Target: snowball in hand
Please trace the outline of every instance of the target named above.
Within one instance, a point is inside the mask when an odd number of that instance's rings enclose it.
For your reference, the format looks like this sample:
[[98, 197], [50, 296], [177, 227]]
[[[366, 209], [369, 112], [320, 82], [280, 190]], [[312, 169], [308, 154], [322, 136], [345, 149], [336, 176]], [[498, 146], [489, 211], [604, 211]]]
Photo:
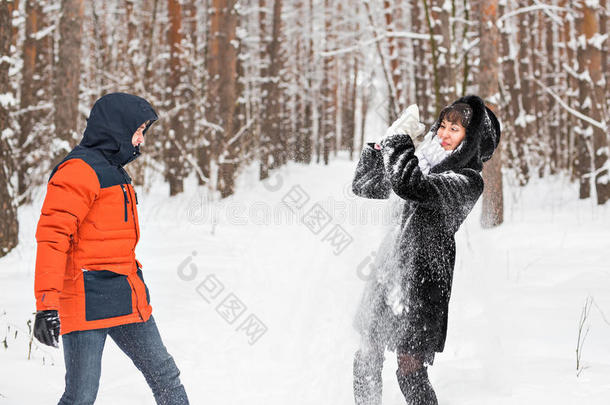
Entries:
[[417, 104], [412, 104], [405, 110], [401, 114], [388, 129], [383, 138], [397, 134], [408, 134], [414, 139], [423, 133], [425, 130], [424, 124], [419, 121], [419, 110]]

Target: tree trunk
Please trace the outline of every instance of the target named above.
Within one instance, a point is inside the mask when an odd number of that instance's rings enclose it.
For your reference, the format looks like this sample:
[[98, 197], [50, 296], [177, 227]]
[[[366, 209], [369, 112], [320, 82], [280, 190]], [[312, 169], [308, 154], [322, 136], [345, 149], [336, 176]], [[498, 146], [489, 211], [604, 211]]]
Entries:
[[380, 44], [380, 40], [378, 37], [377, 30], [371, 9], [370, 3], [367, 1], [363, 2], [367, 15], [368, 21], [375, 35], [374, 40], [382, 69], [387, 87], [388, 95], [388, 122], [390, 123], [395, 120], [399, 113], [399, 107], [396, 99], [395, 88], [392, 84], [393, 82], [391, 75], [390, 68], [387, 62], [387, 58]]
[[[334, 56], [323, 56], [323, 76], [321, 89], [322, 101], [322, 110], [320, 116], [320, 130], [322, 145], [322, 153], [324, 165], [328, 165], [331, 145], [335, 138], [336, 90], [336, 81], [333, 74], [335, 64], [335, 60]], [[324, 0], [325, 12], [324, 16], [325, 36], [325, 51], [329, 51], [334, 43], [334, 35], [332, 31], [333, 26], [332, 21], [332, 14], [327, 11], [332, 9], [331, 4], [331, 0]]]
[[[54, 110], [55, 136], [61, 140], [66, 141], [66, 145], [73, 145], [77, 137], [78, 112], [81, 57], [82, 24], [84, 11], [83, 0], [61, 0], [61, 16], [59, 24], [59, 30], [60, 36], [58, 50], [58, 60], [55, 67], [54, 84]], [[55, 151], [55, 155], [52, 160], [52, 166], [56, 165], [70, 149]]]
[[183, 192], [184, 162], [180, 152], [186, 153], [186, 146], [184, 142], [184, 131], [181, 116], [182, 111], [176, 107], [181, 101], [182, 98], [180, 93], [182, 58], [182, 50], [181, 46], [182, 36], [182, 8], [181, 3], [177, 0], [168, 0], [167, 4], [169, 19], [169, 27], [167, 31], [167, 41], [170, 50], [169, 61], [169, 66], [170, 72], [168, 80], [168, 84], [170, 91], [167, 98], [169, 102], [170, 117], [169, 118], [169, 130], [167, 136], [170, 142], [169, 147], [165, 148], [166, 175], [166, 179], [169, 183], [170, 189], [170, 197]]
[[[544, 100], [544, 108], [548, 115], [545, 121], [548, 123], [549, 145], [549, 171], [551, 175], [555, 174], [559, 171], [561, 163], [561, 152], [565, 146], [563, 143], [562, 132], [559, 122], [559, 108], [554, 98], [546, 93]], [[551, 89], [556, 89], [558, 72], [557, 63], [558, 58], [555, 45], [559, 41], [556, 37], [556, 29], [555, 25], [549, 22], [546, 26], [545, 36], [546, 58], [546, 86]]]
[[[582, 37], [584, 41], [577, 41], [578, 77], [579, 75], [578, 94], [579, 111], [583, 114], [590, 117], [595, 113], [595, 91], [594, 84], [590, 82], [592, 71], [599, 69], [591, 66], [600, 62], [599, 60], [593, 61], [597, 54], [585, 40], [589, 38], [598, 30], [598, 22], [593, 10], [586, 6], [585, 1], [579, 1], [577, 5], [575, 23], [578, 37]], [[576, 144], [575, 173], [579, 180], [579, 198], [583, 199], [591, 197], [591, 176], [595, 169], [595, 163], [598, 159], [593, 154], [595, 149], [594, 128], [590, 123], [580, 120], [576, 127]]]
[[[423, 0], [425, 16], [428, 26], [428, 30], [430, 38], [432, 65], [433, 70], [435, 102], [435, 118], [439, 115], [442, 108], [450, 103], [454, 99], [456, 94], [455, 85], [455, 76], [452, 64], [451, 49], [451, 43], [452, 41], [449, 20], [449, 10], [442, 6], [445, 0]], [[442, 38], [439, 43], [436, 38]]]
[[[601, 50], [602, 54], [601, 56], [602, 72], [604, 73], [604, 77], [605, 87], [606, 91], [610, 89], [610, 52], [607, 51], [610, 45], [610, 40], [607, 36], [604, 42], [603, 42]], [[600, 15], [600, 21], [599, 32], [603, 34], [607, 32], [608, 16], [610, 15], [610, 11], [608, 8], [608, 4], [607, 0], [600, 0], [600, 4], [601, 8], [599, 15]], [[609, 111], [610, 109], [610, 97], [607, 97], [607, 107]], [[606, 113], [610, 116], [610, 112]]]
[[526, 95], [527, 113], [534, 118], [528, 125], [528, 134], [537, 134], [536, 137], [528, 136], [528, 142], [529, 152], [534, 157], [530, 161], [530, 172], [537, 171], [538, 177], [542, 177], [541, 170], [544, 165], [544, 152], [543, 148], [547, 140], [544, 126], [542, 125], [540, 112], [538, 86], [537, 82], [540, 78], [540, 67], [539, 69], [541, 48], [538, 42], [540, 36], [538, 11], [527, 13], [525, 17], [528, 25], [528, 35], [527, 42], [523, 42], [528, 49], [530, 58], [529, 63], [529, 72], [526, 78], [529, 82], [529, 91]]
[[346, 75], [348, 79], [344, 84], [344, 88], [342, 108], [342, 138], [342, 148], [347, 149], [350, 160], [353, 158], [355, 127], [356, 98], [358, 75], [358, 60], [355, 56], [350, 65]]
[[[567, 146], [564, 156], [564, 164], [570, 174], [571, 181], [575, 181], [578, 179], [577, 170], [577, 161], [578, 155], [576, 151], [576, 141], [577, 137], [576, 130], [576, 121], [573, 114], [564, 114], [564, 118], [562, 121], [562, 127], [566, 128]], [[563, 51], [566, 63], [572, 70], [578, 70], [575, 58], [576, 52], [575, 28], [573, 19], [565, 21], [562, 33]], [[577, 79], [571, 74], [565, 73], [566, 89], [566, 101], [569, 106], [577, 106], [577, 101], [575, 96], [578, 92]], [[560, 7], [566, 7], [568, 4], [568, 0], [561, 0]]]
[[[429, 78], [427, 74], [427, 60], [426, 56], [427, 42], [420, 39], [413, 39], [414, 66], [415, 100], [423, 114], [422, 120], [430, 125], [434, 118], [431, 109], [430, 97], [427, 85], [429, 82]], [[415, 32], [423, 32], [422, 21], [422, 15], [419, 0], [414, 0], [411, 9], [411, 16], [412, 30]]]
[[[585, 1], [581, 1], [578, 7], [578, 12], [583, 14], [579, 19], [580, 25], [579, 32], [585, 37], [586, 41], [581, 43], [579, 49], [580, 72], [587, 72], [588, 79], [581, 80], [581, 95], [580, 93], [581, 112], [599, 122], [603, 122], [603, 109], [606, 102], [604, 90], [601, 58], [602, 54], [600, 49], [589, 42], [595, 35], [599, 35], [599, 18], [598, 14], [601, 10], [599, 5], [590, 5]], [[606, 164], [608, 160], [608, 144], [605, 131], [596, 126], [583, 122], [581, 136], [592, 153], [589, 154], [591, 161], [585, 177], [582, 181], [590, 181], [592, 175], [598, 204], [605, 204], [610, 198], [610, 178]]]
[[[483, 99], [494, 100], [498, 98], [498, 79], [499, 67], [498, 50], [500, 43], [500, 36], [496, 25], [498, 4], [498, 0], [490, 0], [478, 3], [480, 50], [479, 85], [479, 94]], [[501, 142], [493, 155], [492, 159], [484, 164], [483, 175], [485, 186], [483, 194], [481, 225], [485, 228], [495, 227], [503, 223], [503, 206], [502, 159]]]
[[[0, 227], [0, 257], [6, 256], [18, 243], [18, 235], [19, 227], [15, 197], [15, 191], [12, 187], [10, 181], [14, 170], [13, 157], [10, 151], [10, 140], [14, 133], [9, 122], [9, 110], [13, 104], [9, 101], [0, 102]], [[9, 55], [12, 38], [12, 27], [7, 0], [0, 0], [0, 55]], [[13, 97], [8, 75], [10, 64], [8, 58], [1, 58], [0, 63], [0, 94], [9, 95]]]
[[19, 117], [19, 125], [20, 129], [19, 140], [19, 161], [18, 188], [20, 195], [25, 194], [29, 185], [28, 178], [26, 174], [30, 166], [28, 157], [32, 144], [27, 141], [32, 131], [33, 123], [33, 114], [27, 111], [29, 107], [35, 104], [34, 83], [34, 76], [36, 68], [37, 51], [36, 40], [33, 35], [41, 28], [39, 24], [41, 10], [37, 0], [26, 0], [25, 7], [26, 18], [25, 27], [25, 37], [23, 43], [23, 61], [21, 85], [20, 109], [25, 111]]
[[156, 43], [155, 32], [154, 28], [157, 23], [157, 13], [159, 0], [153, 0], [152, 9], [151, 11], [146, 8], [151, 6], [149, 2], [144, 2], [144, 10], [150, 12], [150, 19], [145, 19], [143, 26], [144, 37], [146, 40], [144, 51], [145, 51], [145, 59], [143, 67], [144, 86], [146, 89], [150, 89], [152, 85], [153, 74], [152, 67], [152, 61], [153, 49]]
[[[441, 46], [437, 48], [440, 65], [439, 70], [440, 78], [441, 108], [451, 103], [456, 97], [456, 76], [453, 64], [453, 53], [454, 39], [452, 35], [450, 19], [450, 10], [444, 4], [446, 0], [437, 0], [436, 8], [433, 8], [432, 13], [436, 22], [437, 20], [441, 25], [434, 28], [442, 38]], [[440, 113], [440, 108], [437, 112]]]
[[390, 111], [391, 114], [389, 118], [391, 122], [398, 117], [397, 116], [403, 108], [401, 101], [403, 97], [401, 85], [402, 76], [400, 58], [398, 51], [397, 40], [392, 34], [395, 30], [395, 26], [396, 22], [394, 18], [398, 8], [393, 6], [393, 1], [387, 0], [383, 1], [384, 16], [386, 27], [386, 31], [390, 34], [387, 41], [388, 55], [389, 71], [391, 98], [394, 102], [396, 107], [396, 111]]
[[261, 56], [263, 67], [261, 71], [261, 77], [263, 81], [261, 107], [261, 132], [263, 152], [261, 156], [261, 167], [259, 173], [261, 180], [268, 176], [268, 171], [279, 166], [283, 160], [282, 153], [281, 125], [280, 88], [280, 71], [282, 67], [280, 41], [282, 0], [273, 0], [272, 25], [270, 36], [267, 41], [268, 32], [266, 28], [268, 19], [265, 10], [265, 0], [259, 0], [261, 34], [263, 38], [263, 52]]
[[[306, 60], [305, 41], [297, 40], [294, 59], [295, 63], [293, 67], [292, 86], [300, 90], [295, 92], [294, 97], [294, 114], [293, 119], [294, 147], [292, 150], [293, 159], [297, 162], [303, 162], [304, 152], [304, 139], [305, 135], [304, 114], [306, 101], [305, 90], [305, 83], [304, 79], [306, 74]], [[297, 28], [297, 32], [304, 36], [304, 28], [302, 18], [298, 18], [303, 15], [304, 9], [302, 1], [297, 1], [294, 10], [299, 17], [295, 18], [295, 24]]]
[[[209, 184], [211, 173], [211, 139], [210, 136], [211, 132], [203, 128], [199, 128], [198, 135], [198, 141], [195, 152], [197, 163], [203, 175], [203, 178], [199, 177], [198, 184], [203, 185]], [[204, 71], [201, 75], [201, 98], [206, 100], [208, 91], [209, 70], [207, 68], [207, 63], [209, 59], [210, 33], [210, 25], [207, 19], [204, 23], [203, 44], [203, 51], [201, 56], [206, 67]], [[205, 0], [204, 7], [205, 16], [209, 16], [209, 6], [210, 0]], [[203, 105], [201, 116], [205, 116], [207, 105]]]
[[[519, 64], [518, 72], [519, 76], [519, 108], [515, 123], [517, 156], [518, 160], [517, 164], [518, 170], [517, 174], [519, 185], [524, 186], [529, 182], [530, 176], [530, 169], [528, 160], [529, 150], [529, 137], [533, 132], [532, 119], [532, 101], [530, 96], [532, 89], [530, 78], [532, 74], [531, 69], [531, 51], [528, 46], [519, 46], [519, 50], [518, 54]], [[518, 43], [523, 44], [529, 42], [530, 34], [530, 27], [526, 16], [519, 16]], [[522, 7], [529, 5], [528, 0], [521, 0], [518, 4]]]
[[234, 191], [234, 178], [237, 166], [237, 157], [238, 145], [234, 139], [234, 117], [237, 100], [237, 51], [236, 44], [237, 12], [235, 8], [236, 0], [213, 0], [210, 21], [210, 41], [208, 63], [209, 80], [208, 95], [208, 100], [206, 112], [208, 121], [217, 125], [223, 129], [211, 132], [209, 138], [212, 143], [212, 160], [218, 161], [218, 171], [216, 186], [222, 198], [232, 195]]
[[260, 54], [260, 62], [261, 96], [259, 110], [260, 123], [259, 144], [260, 159], [259, 174], [259, 181], [268, 178], [271, 164], [272, 154], [271, 128], [272, 122], [269, 118], [267, 109], [272, 101], [269, 100], [268, 88], [270, 63], [268, 32], [268, 9], [266, 0], [259, 0], [258, 8], [259, 12], [259, 32]]
[[[461, 90], [460, 94], [464, 95], [466, 94], [469, 81], [471, 65], [470, 60], [469, 54], [467, 52], [463, 58], [463, 64], [462, 77]], [[470, 14], [469, 9], [468, 0], [463, 0], [464, 17], [465, 21], [470, 22]], [[469, 25], [465, 24], [463, 31], [462, 42], [466, 41], [468, 37], [469, 31]]]
[[[518, 152], [516, 132], [514, 123], [519, 113], [519, 92], [516, 71], [517, 44], [515, 44], [516, 38], [512, 33], [512, 21], [506, 19], [501, 28], [501, 48], [503, 57], [502, 70], [502, 90], [506, 101], [502, 104], [503, 120], [506, 123], [511, 123], [503, 128], [502, 141], [506, 157], [505, 161], [508, 168], [518, 172], [519, 168], [518, 163], [519, 159]], [[499, 15], [503, 15], [509, 12], [505, 4], [499, 3]]]
[[7, 1], [8, 5], [7, 4], [8, 9], [9, 21], [10, 22], [12, 27], [11, 38], [11, 45], [16, 46], [17, 39], [18, 35], [19, 27], [18, 25], [12, 25], [12, 20], [14, 13], [14, 11], [19, 10], [20, 1], [18, 0], [14, 0], [10, 1]]

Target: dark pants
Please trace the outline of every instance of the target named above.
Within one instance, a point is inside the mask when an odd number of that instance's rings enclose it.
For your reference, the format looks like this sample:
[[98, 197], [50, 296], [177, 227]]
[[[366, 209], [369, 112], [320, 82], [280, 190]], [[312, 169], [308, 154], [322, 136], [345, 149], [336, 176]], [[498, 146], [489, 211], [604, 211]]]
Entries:
[[180, 373], [173, 359], [164, 346], [152, 315], [147, 322], [127, 324], [109, 328], [72, 332], [62, 336], [66, 369], [66, 385], [64, 393], [58, 405], [88, 405], [94, 403], [97, 395], [101, 370], [102, 354], [107, 334], [111, 337], [122, 351], [131, 359], [136, 367], [141, 371], [152, 391], [157, 404], [170, 405], [183, 405], [188, 404], [186, 392], [178, 377]]
[[[382, 405], [382, 373], [385, 357], [385, 346], [374, 340], [364, 338], [361, 347], [354, 355], [353, 372], [354, 378], [353, 382], [354, 396], [356, 405]], [[434, 357], [434, 352], [425, 355], [413, 353], [399, 346], [396, 352], [399, 362], [402, 354], [420, 360], [422, 367], [405, 375], [400, 366], [396, 371], [397, 381], [408, 405], [437, 405], [436, 396], [428, 378], [426, 364], [432, 364]]]

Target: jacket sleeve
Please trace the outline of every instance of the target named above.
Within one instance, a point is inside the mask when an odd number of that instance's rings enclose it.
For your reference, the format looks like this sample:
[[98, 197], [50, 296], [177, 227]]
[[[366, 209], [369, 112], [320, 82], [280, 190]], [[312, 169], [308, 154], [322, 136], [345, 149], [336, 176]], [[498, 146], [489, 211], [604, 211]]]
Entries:
[[391, 187], [385, 173], [381, 151], [375, 149], [372, 144], [367, 144], [363, 150], [361, 156], [357, 165], [355, 175], [352, 184], [352, 191], [358, 196], [371, 199], [387, 199], [391, 191]]
[[444, 208], [451, 209], [466, 207], [470, 209], [482, 194], [484, 185], [481, 175], [476, 170], [465, 168], [458, 172], [450, 171], [440, 173], [424, 174], [419, 167], [419, 160], [414, 153], [415, 149], [412, 141], [409, 135], [394, 135], [383, 141], [382, 148], [385, 170], [392, 188], [397, 195], [404, 199], [411, 200], [431, 209], [439, 210]]
[[48, 182], [46, 195], [42, 208], [36, 231], [37, 248], [34, 286], [37, 310], [59, 309], [59, 296], [62, 289], [68, 254], [71, 248], [73, 236], [76, 232], [79, 225], [88, 213], [94, 201], [99, 194], [100, 186], [96, 173], [90, 166], [80, 159], [70, 159], [62, 164]]

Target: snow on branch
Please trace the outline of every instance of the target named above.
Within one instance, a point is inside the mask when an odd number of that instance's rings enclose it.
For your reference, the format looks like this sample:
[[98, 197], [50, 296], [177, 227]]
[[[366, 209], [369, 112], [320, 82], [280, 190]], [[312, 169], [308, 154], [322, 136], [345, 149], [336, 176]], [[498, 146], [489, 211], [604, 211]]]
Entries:
[[17, 101], [11, 92], [5, 92], [7, 93], [0, 94], [0, 106], [6, 109], [7, 109], [17, 104]]
[[503, 15], [497, 19], [496, 24], [501, 29], [501, 23], [506, 19], [520, 14], [527, 13], [532, 11], [541, 10], [566, 11], [570, 11], [570, 9], [568, 8], [550, 5], [542, 4], [539, 4], [520, 8], [508, 13]]
[[[416, 39], [429, 40], [431, 37], [427, 34], [422, 34], [413, 32], [401, 31], [396, 31], [392, 32], [386, 32], [381, 35], [388, 38], [403, 38]], [[436, 35], [434, 39], [440, 40], [442, 39], [442, 35]]]
[[574, 78], [580, 81], [585, 81], [589, 83], [589, 84], [593, 84], [591, 79], [587, 70], [583, 70], [582, 74], [575, 71], [575, 70], [565, 63], [563, 63], [562, 66], [568, 74], [572, 76]]
[[[318, 52], [323, 57], [328, 57], [357, 51], [365, 47], [385, 39], [394, 38], [403, 38], [423, 40], [430, 40], [430, 36], [427, 34], [422, 34], [404, 31], [398, 31], [396, 32], [386, 32], [378, 34], [375, 38], [365, 41], [359, 41], [354, 45], [344, 48], [326, 51]], [[437, 40], [441, 40], [442, 36], [436, 34], [435, 39]]]
[[464, 24], [468, 26], [477, 26], [478, 22], [476, 21], [470, 21], [464, 18], [450, 16], [449, 18], [449, 22], [451, 23], [456, 22]]
[[56, 29], [55, 24], [52, 24], [45, 28], [36, 32], [37, 33], [32, 34], [33, 39], [38, 40], [40, 40], [50, 34]]
[[[159, 121], [165, 121], [170, 119], [173, 115], [178, 113], [195, 104], [196, 99], [192, 99], [184, 103], [177, 102], [175, 106], [167, 111], [159, 117]], [[221, 125], [210, 122], [202, 118], [196, 122], [203, 127], [208, 128], [216, 132], [224, 133], [224, 129]]]
[[464, 58], [469, 56], [470, 51], [475, 48], [479, 44], [480, 40], [477, 36], [474, 40], [469, 42], [465, 41], [464, 42], [462, 46], [462, 51], [464, 52], [460, 52], [457, 59], [455, 63], [457, 65], [461, 64]]
[[[18, 116], [23, 114], [32, 112], [37, 111], [50, 110], [53, 108], [53, 104], [50, 102], [43, 102], [45, 103], [40, 103], [35, 105], [31, 105], [25, 108], [20, 109], [12, 112], [13, 117], [14, 116]], [[84, 115], [88, 116], [89, 111]]]
[[549, 88], [546, 86], [539, 80], [535, 78], [531, 78], [534, 82], [540, 86], [544, 91], [550, 95], [565, 109], [570, 113], [582, 120], [604, 131], [607, 131], [607, 126], [605, 122], [600, 122], [590, 117], [585, 115], [578, 111], [572, 108], [568, 105], [557, 95]]
[[245, 125], [240, 128], [237, 132], [227, 143], [227, 145], [231, 145], [232, 144], [236, 141], [244, 134], [254, 121], [254, 119], [250, 119]]
[[[581, 176], [583, 178], [589, 179], [593, 177], [593, 178], [597, 178], [598, 175], [604, 172], [609, 171], [610, 171], [610, 160], [607, 160], [604, 165], [603, 165], [595, 170], [586, 173]], [[607, 319], [606, 322], [608, 323]]]
[[[551, 11], [549, 8], [544, 8], [543, 11], [547, 16], [559, 26], [563, 26], [563, 19], [562, 19]], [[544, 5], [538, 0], [534, 0], [534, 4], [542, 6]]]
[[200, 180], [204, 182], [208, 182], [209, 178], [205, 175], [198, 164], [192, 156], [185, 149], [174, 137], [170, 137], [171, 140], [178, 149], [181, 154], [185, 159], [193, 168], [200, 179]]

